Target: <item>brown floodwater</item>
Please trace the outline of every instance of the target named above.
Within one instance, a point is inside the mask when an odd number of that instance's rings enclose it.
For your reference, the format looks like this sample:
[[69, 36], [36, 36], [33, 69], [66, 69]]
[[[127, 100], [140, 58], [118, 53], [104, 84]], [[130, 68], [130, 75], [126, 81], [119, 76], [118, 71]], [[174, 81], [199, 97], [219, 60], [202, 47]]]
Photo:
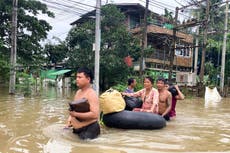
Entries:
[[26, 98], [21, 95], [16, 95], [12, 96], [8, 94], [8, 88], [0, 88], [0, 153], [137, 153], [178, 152], [230, 152], [230, 99], [226, 98], [218, 103], [211, 103], [205, 104], [204, 99], [200, 98], [187, 99], [182, 101], [178, 101], [177, 106], [177, 117], [174, 121], [167, 122], [167, 127], [159, 130], [125, 130], [102, 127], [102, 133], [98, 139], [87, 141], [80, 141], [77, 136], [72, 133], [70, 129], [65, 130], [63, 129], [68, 113], [68, 103], [73, 97], [73, 93], [65, 91], [56, 90], [55, 88], [43, 89], [41, 96], [37, 96]]

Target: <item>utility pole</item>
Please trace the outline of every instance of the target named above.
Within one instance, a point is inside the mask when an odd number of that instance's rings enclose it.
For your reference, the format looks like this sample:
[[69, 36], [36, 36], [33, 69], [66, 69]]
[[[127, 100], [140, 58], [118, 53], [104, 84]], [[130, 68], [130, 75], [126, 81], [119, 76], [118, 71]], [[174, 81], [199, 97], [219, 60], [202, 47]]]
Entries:
[[[203, 2], [209, 0], [200, 0], [202, 1], [197, 1], [194, 3], [184, 6], [183, 6], [180, 8], [177, 7], [175, 13], [174, 22], [173, 35], [172, 46], [170, 54], [169, 76], [169, 80], [173, 79], [172, 78], [172, 74], [173, 70], [174, 61], [176, 46], [176, 38], [177, 40], [176, 34], [177, 30], [189, 27], [192, 27], [198, 25], [203, 22], [199, 21], [199, 22], [195, 20], [193, 20], [184, 24], [177, 25], [178, 16], [179, 10], [182, 10], [186, 8], [190, 7], [194, 5], [198, 5]], [[208, 5], [206, 12], [207, 15], [209, 12], [209, 7]], [[206, 43], [207, 41], [207, 28], [206, 30]], [[208, 21], [208, 17], [209, 18], [206, 14], [206, 21]], [[208, 25], [206, 24], [205, 24], [206, 26]], [[198, 45], [195, 46], [198, 47]], [[197, 69], [196, 67], [195, 69]]]
[[229, 11], [228, 1], [226, 1], [226, 6], [225, 17], [224, 32], [223, 45], [222, 49], [222, 53], [221, 68], [220, 82], [221, 92], [223, 96], [224, 94], [224, 84], [225, 70], [225, 66], [226, 50], [226, 44], [227, 38], [228, 22], [228, 9]]
[[174, 21], [173, 36], [173, 41], [172, 48], [170, 54], [170, 61], [169, 74], [169, 78], [168, 78], [170, 82], [172, 79], [172, 73], [174, 64], [174, 60], [176, 45], [176, 37], [177, 27], [176, 29], [177, 25], [178, 15], [179, 8], [177, 6], [176, 9]]
[[18, 0], [13, 0], [13, 4], [12, 17], [12, 21], [11, 38], [11, 49], [10, 66], [10, 75], [9, 90], [9, 94], [15, 94], [16, 75], [16, 65], [17, 49], [17, 14]]
[[145, 50], [147, 47], [147, 20], [148, 12], [149, 0], [146, 0], [146, 4], [144, 18], [143, 28], [142, 39], [142, 44], [141, 53], [140, 68], [140, 74], [142, 77], [143, 73], [144, 67], [144, 62]]
[[[195, 49], [195, 53], [194, 66], [194, 70], [195, 76], [197, 76], [198, 70], [197, 66], [198, 60], [198, 49], [200, 48], [196, 47]], [[196, 31], [196, 37], [195, 46], [198, 46], [199, 44], [199, 26], [198, 24]], [[198, 15], [198, 20], [199, 18], [199, 13]]]
[[95, 68], [94, 70], [95, 86], [97, 95], [99, 95], [99, 77], [100, 61], [100, 49], [101, 37], [100, 20], [101, 16], [100, 16], [101, 0], [97, 0], [96, 3], [96, 20], [95, 35], [96, 35], [95, 38]]
[[207, 41], [208, 25], [209, 19], [209, 15], [210, 1], [208, 0], [206, 0], [206, 6], [207, 4], [206, 9], [206, 16], [204, 26], [204, 35], [203, 40], [202, 55], [201, 65], [200, 76], [200, 81], [203, 82], [204, 73], [205, 59], [206, 53]]

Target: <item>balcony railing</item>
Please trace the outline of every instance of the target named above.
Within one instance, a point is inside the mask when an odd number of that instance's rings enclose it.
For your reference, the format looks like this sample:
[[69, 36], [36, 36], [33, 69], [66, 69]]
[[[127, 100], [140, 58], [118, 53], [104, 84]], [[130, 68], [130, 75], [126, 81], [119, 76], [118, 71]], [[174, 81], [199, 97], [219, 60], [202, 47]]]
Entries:
[[[169, 52], [167, 51], [161, 50], [157, 49], [159, 50], [155, 50], [151, 55], [146, 57], [146, 62], [148, 63], [152, 63], [168, 65], [170, 64], [170, 59]], [[192, 65], [192, 61], [191, 57], [187, 58], [189, 57], [183, 56], [176, 56], [175, 54], [174, 61], [174, 65], [186, 67], [191, 67]]]
[[170, 60], [170, 56], [169, 56], [168, 52], [164, 52], [163, 50], [155, 50], [153, 54], [149, 56], [151, 57], [148, 58], [152, 58], [162, 60], [169, 61]]

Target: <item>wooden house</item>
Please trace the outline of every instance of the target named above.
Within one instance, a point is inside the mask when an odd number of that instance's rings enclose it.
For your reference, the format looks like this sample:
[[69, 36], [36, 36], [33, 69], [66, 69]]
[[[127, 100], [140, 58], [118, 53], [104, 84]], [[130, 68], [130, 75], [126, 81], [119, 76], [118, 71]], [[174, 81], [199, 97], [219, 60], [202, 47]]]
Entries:
[[[170, 64], [170, 51], [172, 50], [173, 34], [173, 24], [166, 18], [160, 15], [149, 10], [148, 13], [147, 39], [147, 46], [151, 46], [153, 49], [153, 53], [144, 59], [146, 69], [150, 69], [156, 71], [164, 72], [168, 72]], [[177, 31], [176, 36], [176, 47], [173, 65], [173, 72], [191, 72], [193, 65], [193, 51], [191, 47], [193, 44], [193, 37], [192, 35]], [[127, 28], [129, 30], [137, 37], [141, 38], [142, 27], [141, 26], [143, 22], [144, 17], [145, 7], [138, 3], [122, 3], [118, 4], [113, 4], [125, 15]], [[95, 10], [83, 15], [80, 19], [78, 19], [70, 25], [80, 24], [90, 19], [94, 16], [95, 18]]]

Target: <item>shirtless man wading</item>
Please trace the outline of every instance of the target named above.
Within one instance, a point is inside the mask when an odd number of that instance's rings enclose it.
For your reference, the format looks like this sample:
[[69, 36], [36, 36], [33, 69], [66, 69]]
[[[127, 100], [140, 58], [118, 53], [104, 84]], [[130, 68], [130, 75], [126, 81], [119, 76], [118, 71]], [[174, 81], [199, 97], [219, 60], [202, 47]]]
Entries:
[[99, 100], [97, 95], [93, 88], [92, 89], [91, 84], [93, 80], [93, 75], [91, 71], [87, 68], [80, 68], [77, 70], [76, 81], [76, 85], [77, 85], [79, 89], [76, 93], [74, 99], [74, 100], [78, 100], [83, 98], [87, 99], [89, 103], [90, 109], [88, 112], [80, 112], [70, 111], [69, 113], [70, 115], [67, 121], [67, 127], [72, 126], [73, 128], [73, 133], [75, 133], [79, 135], [80, 139], [93, 139], [97, 137], [100, 133], [100, 127], [98, 122], [99, 114]]
[[163, 78], [158, 78], [157, 83], [157, 87], [159, 94], [159, 104], [158, 102], [159, 109], [158, 114], [159, 114], [167, 120], [167, 121], [170, 120], [169, 115], [169, 113], [171, 109], [172, 100], [172, 96], [171, 94], [165, 87], [166, 80]]

